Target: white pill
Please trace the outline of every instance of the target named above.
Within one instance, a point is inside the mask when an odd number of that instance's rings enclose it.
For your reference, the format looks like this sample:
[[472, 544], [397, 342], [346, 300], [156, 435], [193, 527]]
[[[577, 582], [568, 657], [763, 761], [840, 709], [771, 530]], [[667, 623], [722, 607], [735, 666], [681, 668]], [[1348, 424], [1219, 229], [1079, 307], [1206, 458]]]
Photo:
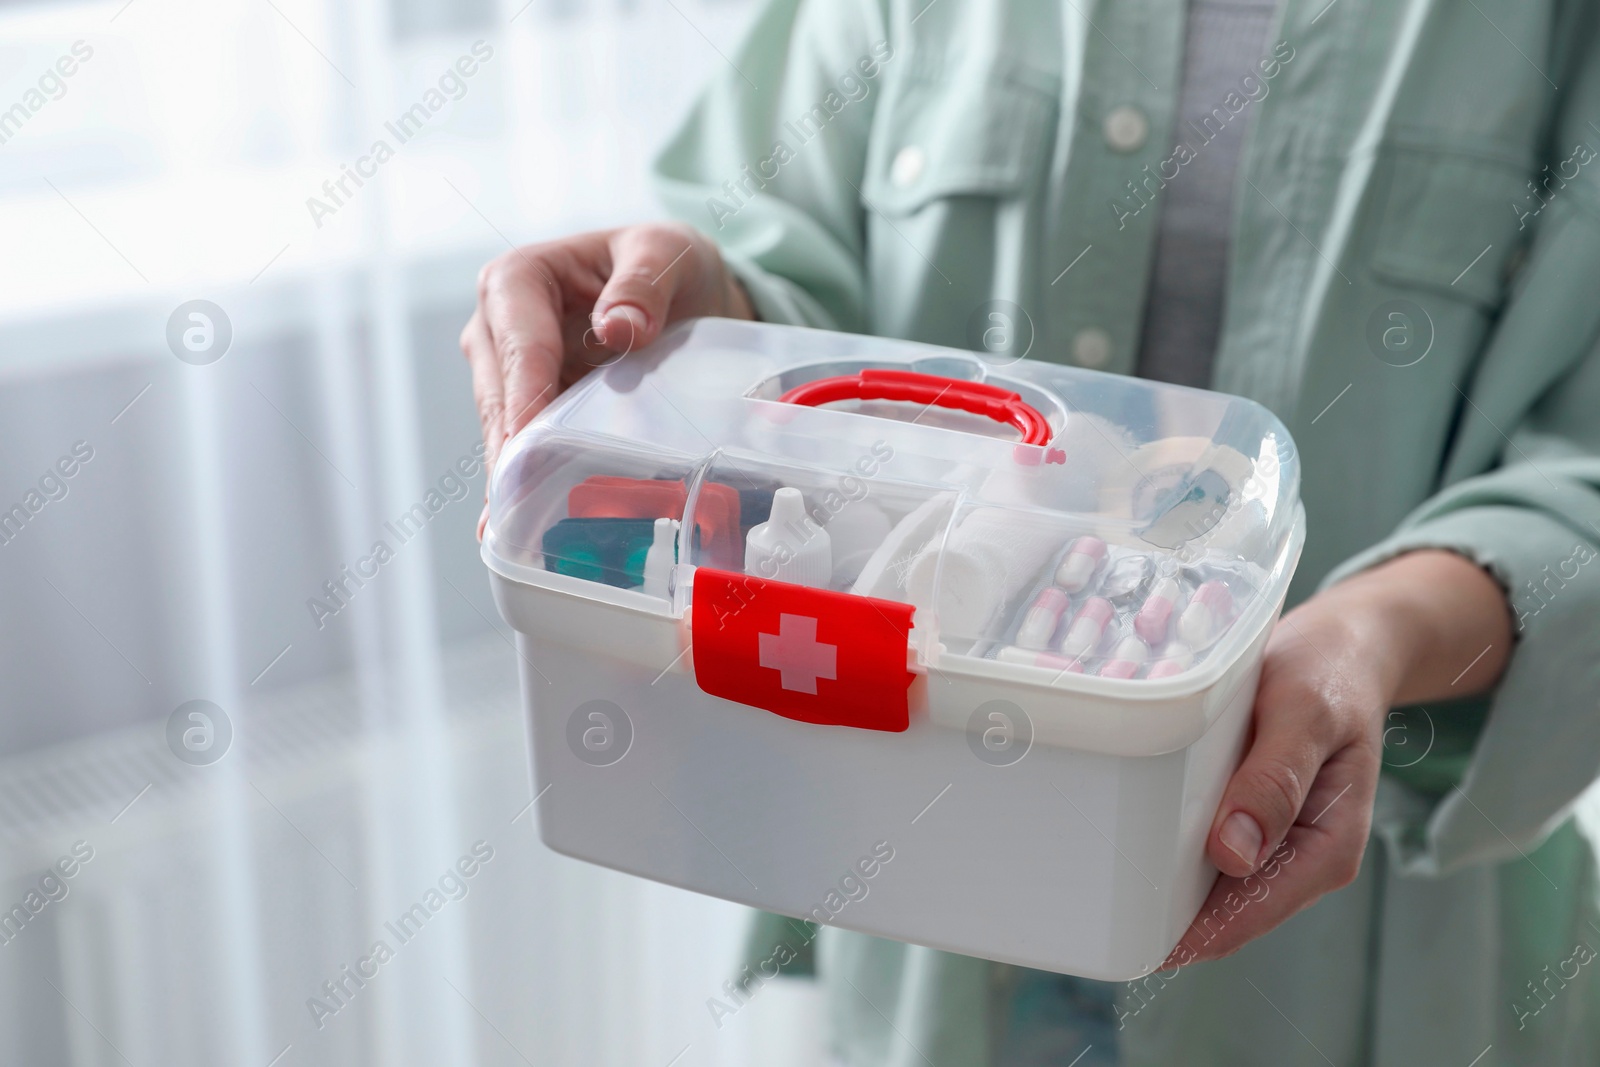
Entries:
[[1203, 647], [1218, 637], [1231, 621], [1233, 602], [1231, 591], [1221, 580], [1213, 580], [1204, 583], [1197, 589], [1178, 621], [1177, 635], [1193, 647]]
[[1162, 678], [1177, 675], [1188, 669], [1193, 664], [1193, 656], [1188, 647], [1178, 643], [1173, 643], [1159, 661], [1152, 665], [1148, 673], [1150, 679]]
[[999, 661], [1047, 668], [1070, 673], [1083, 673], [1084, 669], [1079, 660], [1062, 657], [1046, 651], [1044, 652], [1008, 645], [1000, 648], [993, 657]]
[[1137, 636], [1131, 634], [1124, 637], [1117, 645], [1108, 661], [1099, 672], [1102, 677], [1123, 678], [1132, 678], [1148, 657], [1149, 651], [1143, 640]]
[[1114, 615], [1113, 605], [1103, 598], [1096, 597], [1088, 600], [1081, 609], [1069, 628], [1058, 649], [1062, 655], [1075, 659], [1091, 653], [1100, 643], [1106, 627]]
[[1152, 647], [1159, 647], [1167, 638], [1172, 616], [1176, 610], [1182, 593], [1181, 587], [1177, 580], [1172, 578], [1162, 578], [1157, 581], [1134, 620], [1134, 627], [1139, 636]]
[[1087, 588], [1106, 556], [1106, 545], [1104, 541], [1092, 536], [1083, 536], [1074, 541], [1055, 572], [1055, 583], [1069, 593], [1078, 593]]
[[1041, 591], [1027, 611], [1016, 635], [1016, 644], [1027, 649], [1043, 649], [1047, 647], [1061, 617], [1069, 603], [1069, 597], [1061, 590], [1052, 586]]

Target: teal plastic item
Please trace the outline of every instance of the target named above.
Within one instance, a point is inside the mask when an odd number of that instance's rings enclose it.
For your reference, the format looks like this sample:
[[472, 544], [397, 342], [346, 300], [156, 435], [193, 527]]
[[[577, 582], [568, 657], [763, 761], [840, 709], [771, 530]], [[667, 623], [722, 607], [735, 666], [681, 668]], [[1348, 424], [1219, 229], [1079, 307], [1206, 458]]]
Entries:
[[645, 559], [652, 542], [654, 519], [594, 518], [566, 518], [555, 523], [544, 533], [542, 546], [547, 570], [570, 576], [626, 589], [642, 585]]

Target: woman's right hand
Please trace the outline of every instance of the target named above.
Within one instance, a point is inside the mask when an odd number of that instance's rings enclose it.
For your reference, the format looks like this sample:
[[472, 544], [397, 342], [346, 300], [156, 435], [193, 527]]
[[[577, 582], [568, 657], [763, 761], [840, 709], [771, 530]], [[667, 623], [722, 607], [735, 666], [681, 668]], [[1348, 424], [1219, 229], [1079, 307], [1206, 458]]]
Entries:
[[[491, 472], [505, 443], [564, 389], [588, 373], [652, 342], [669, 322], [696, 316], [755, 318], [750, 299], [724, 263], [715, 243], [694, 229], [678, 224], [642, 224], [517, 248], [488, 263], [478, 274], [478, 306], [459, 338], [472, 372], [474, 395], [486, 446], [486, 469]], [[488, 508], [477, 530], [481, 539]]]

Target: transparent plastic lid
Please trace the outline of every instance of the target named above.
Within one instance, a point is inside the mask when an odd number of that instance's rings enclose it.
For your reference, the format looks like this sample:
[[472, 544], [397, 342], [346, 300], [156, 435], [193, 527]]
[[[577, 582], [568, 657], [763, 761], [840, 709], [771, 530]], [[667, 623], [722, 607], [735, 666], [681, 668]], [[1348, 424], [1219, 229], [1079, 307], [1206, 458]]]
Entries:
[[1275, 609], [1288, 582], [1301, 526], [1298, 455], [1283, 425], [1258, 403], [1222, 394], [1027, 360], [1002, 366], [977, 354], [894, 340], [722, 319], [699, 319], [674, 326], [654, 345], [597, 370], [570, 390], [507, 445], [493, 478], [483, 556], [503, 576], [680, 617], [689, 609], [696, 569], [703, 567], [914, 606], [912, 644], [924, 661], [938, 655], [983, 657], [1048, 672], [1137, 680], [1181, 675], [1223, 645], [1230, 630]]

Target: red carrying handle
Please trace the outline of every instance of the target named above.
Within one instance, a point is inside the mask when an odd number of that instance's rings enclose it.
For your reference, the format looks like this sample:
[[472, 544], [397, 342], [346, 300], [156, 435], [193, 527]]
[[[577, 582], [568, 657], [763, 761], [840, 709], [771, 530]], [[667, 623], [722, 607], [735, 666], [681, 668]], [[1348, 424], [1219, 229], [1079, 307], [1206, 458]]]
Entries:
[[816, 406], [847, 399], [906, 401], [959, 410], [986, 416], [1017, 429], [1024, 444], [1042, 446], [1050, 443], [1052, 432], [1047, 419], [1015, 392], [990, 384], [915, 372], [887, 369], [864, 369], [857, 374], [824, 378], [797, 386], [779, 397], [781, 402], [807, 406]]

